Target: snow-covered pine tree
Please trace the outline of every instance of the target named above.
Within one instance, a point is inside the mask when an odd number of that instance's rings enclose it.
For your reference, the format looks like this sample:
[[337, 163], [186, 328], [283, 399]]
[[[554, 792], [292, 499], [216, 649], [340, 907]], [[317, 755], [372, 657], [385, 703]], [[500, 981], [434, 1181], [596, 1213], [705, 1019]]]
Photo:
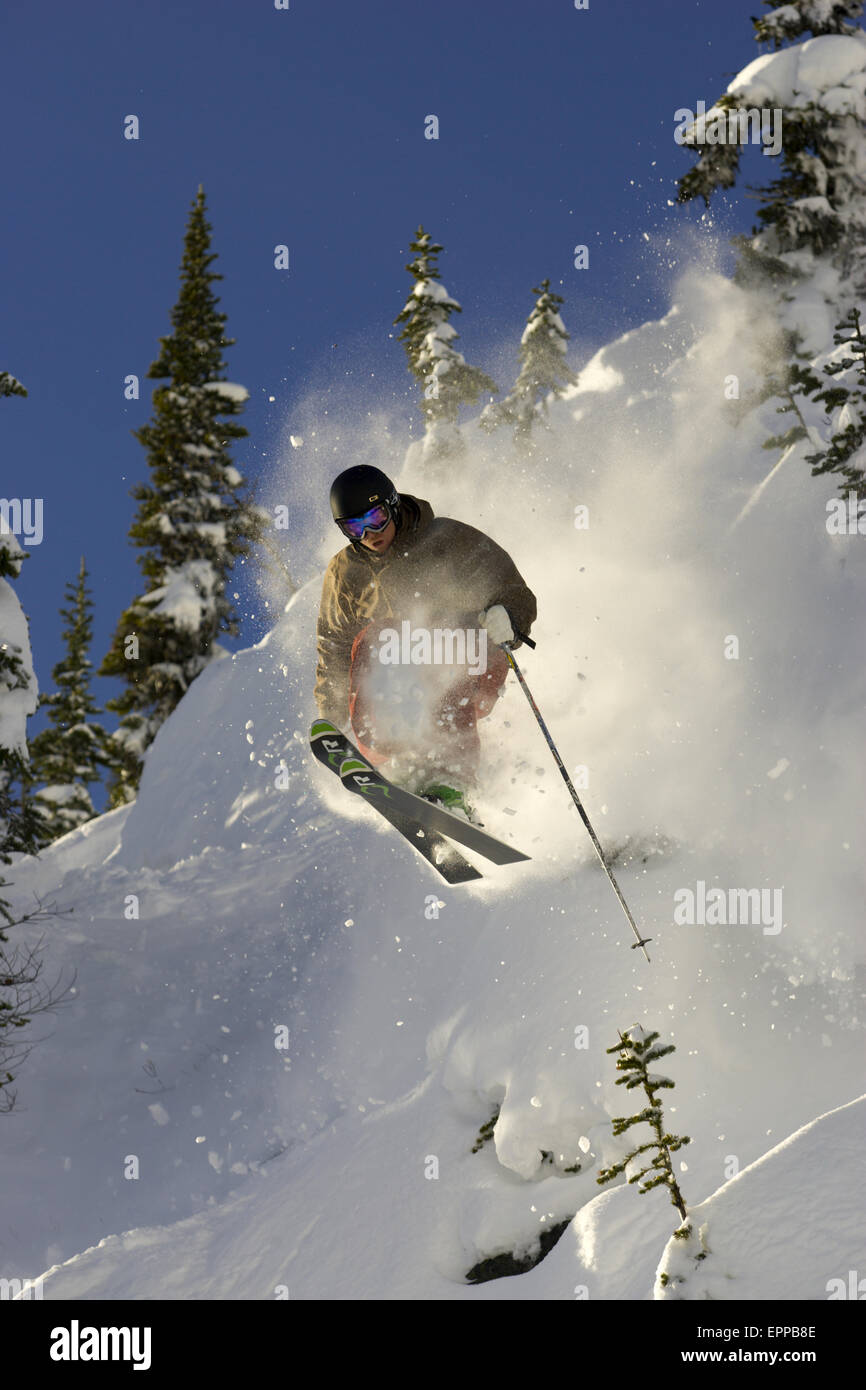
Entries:
[[858, 19], [862, 11], [862, 0], [800, 0], [777, 7], [774, 0], [763, 0], [770, 10], [769, 14], [753, 19], [756, 41], [769, 44], [776, 50], [784, 44], [800, 38], [805, 34], [851, 34], [856, 32]]
[[520, 369], [512, 391], [499, 402], [489, 403], [480, 414], [479, 425], [489, 433], [502, 426], [513, 427], [515, 444], [525, 453], [533, 450], [532, 425], [540, 419], [546, 422], [548, 396], [561, 397], [566, 385], [576, 385], [577, 377], [566, 362], [566, 347], [569, 337], [559, 312], [564, 299], [551, 291], [549, 279], [545, 279], [532, 292], [537, 298], [522, 335], [519, 351]]
[[66, 656], [52, 669], [53, 691], [40, 696], [40, 706], [48, 709], [49, 724], [30, 743], [29, 783], [38, 789], [32, 799], [39, 818], [39, 842], [44, 846], [96, 815], [88, 787], [102, 780], [102, 769], [111, 762], [107, 750], [108, 734], [93, 717], [101, 713], [90, 691], [91, 663], [88, 656], [92, 637], [92, 602], [89, 596], [85, 560], [82, 555], [77, 580], [67, 583], [65, 598], [68, 606], [59, 610], [65, 622], [62, 634], [66, 645]]
[[[5, 511], [0, 511], [0, 865], [9, 865], [11, 853], [36, 851], [35, 816], [25, 794], [27, 756], [26, 719], [38, 706], [38, 686], [32, 663], [27, 620], [10, 582], [19, 577], [21, 565], [27, 556], [8, 524]], [[12, 395], [26, 396], [26, 389], [8, 372], [0, 373], [0, 397]], [[2, 889], [7, 883], [0, 872], [0, 917], [12, 922], [7, 901], [2, 898]]]
[[27, 390], [18, 380], [9, 373], [5, 371], [0, 371], [0, 397], [15, 395], [27, 397]]
[[656, 1031], [648, 1033], [639, 1025], [635, 1025], [620, 1035], [620, 1042], [607, 1050], [607, 1054], [618, 1053], [617, 1069], [626, 1073], [616, 1081], [630, 1090], [642, 1085], [649, 1104], [633, 1116], [613, 1118], [613, 1133], [616, 1137], [633, 1126], [642, 1123], [648, 1124], [654, 1136], [652, 1140], [639, 1145], [617, 1163], [599, 1173], [596, 1183], [603, 1184], [625, 1171], [628, 1164], [647, 1151], [656, 1150], [655, 1156], [649, 1164], [628, 1178], [630, 1184], [639, 1183], [638, 1190], [642, 1195], [661, 1183], [666, 1186], [671, 1201], [685, 1222], [687, 1214], [684, 1200], [673, 1170], [671, 1154], [692, 1141], [688, 1136], [676, 1136], [665, 1131], [661, 1104], [657, 1099], [657, 1090], [674, 1087], [674, 1082], [669, 1078], [649, 1073], [649, 1064], [675, 1051], [674, 1045], [654, 1046], [660, 1034]]
[[802, 407], [806, 399], [819, 390], [821, 384], [802, 345], [802, 334], [795, 330], [783, 330], [782, 339], [781, 365], [766, 375], [759, 400], [777, 397], [783, 402], [776, 409], [778, 414], [795, 416], [787, 428], [763, 441], [762, 448], [788, 450], [801, 439], [812, 439], [814, 432], [807, 423]]
[[409, 248], [416, 256], [406, 267], [414, 281], [410, 297], [393, 323], [405, 325], [397, 340], [404, 343], [409, 370], [424, 389], [418, 406], [425, 418], [424, 462], [434, 462], [459, 456], [465, 448], [457, 423], [460, 405], [475, 404], [483, 393], [497, 394], [498, 386], [480, 369], [469, 365], [453, 345], [458, 335], [450, 320], [452, 313], [462, 312], [460, 304], [452, 298], [442, 284], [437, 259], [442, 249], [420, 225]]
[[204, 191], [200, 186], [190, 214], [181, 269], [181, 291], [171, 317], [173, 332], [160, 340], [163, 348], [147, 375], [169, 382], [153, 391], [154, 422], [133, 433], [148, 451], [151, 481], [131, 490], [140, 505], [129, 537], [143, 552], [138, 562], [148, 587], [122, 614], [98, 674], [123, 678], [127, 689], [105, 705], [122, 716], [112, 744], [122, 752], [109, 793], [112, 807], [134, 799], [144, 752], [197, 675], [225, 651], [216, 644], [217, 634], [237, 635], [239, 621], [225, 588], [235, 561], [243, 561], [268, 520], [267, 513], [253, 505], [242, 491], [246, 482], [229, 457], [228, 444], [248, 434], [235, 420], [249, 392], [225, 379], [223, 349], [235, 342], [223, 334], [227, 316], [219, 312], [211, 284], [223, 277], [211, 270], [210, 225], [206, 219]]
[[[33, 669], [26, 616], [9, 581], [19, 577], [21, 564], [27, 556], [21, 549], [15, 536], [0, 525], [0, 864], [9, 865], [12, 852], [34, 853], [37, 849], [37, 822], [31, 803], [26, 795], [27, 763], [26, 720], [37, 708], [38, 686]], [[0, 915], [11, 921], [2, 892], [7, 881], [0, 873]]]
[[[814, 451], [805, 455], [813, 475], [833, 472], [842, 476], [838, 487], [843, 496], [852, 493], [859, 499], [866, 497], [866, 343], [858, 307], [852, 307], [836, 326], [834, 336], [835, 350], [818, 358], [823, 379], [803, 348], [800, 330], [782, 330], [783, 349], [779, 365], [764, 377], [764, 389], [759, 398], [778, 397], [777, 414], [794, 416], [786, 429], [765, 439], [763, 448], [783, 451], [769, 478], [800, 440], [808, 441]], [[814, 402], [822, 402], [825, 428], [829, 421], [829, 439], [821, 433]]]
[[[778, 7], [764, 0], [771, 12], [753, 21], [756, 42], [777, 50], [808, 35], [818, 39], [830, 36], [851, 41], [855, 72], [843, 95], [840, 86], [840, 53], [827, 51], [823, 65], [819, 50], [810, 52], [810, 82], [787, 79], [782, 68], [766, 66], [759, 75], [760, 100], [748, 97], [750, 82], [738, 76], [706, 115], [704, 134], [716, 138], [721, 127], [715, 118], [733, 109], [776, 108], [779, 90], [791, 88], [781, 107], [782, 146], [780, 175], [755, 191], [762, 205], [750, 237], [732, 238], [740, 253], [734, 277], [739, 284], [772, 287], [783, 294], [796, 280], [814, 271], [816, 258], [826, 257], [841, 279], [859, 289], [866, 287], [866, 149], [862, 84], [857, 80], [858, 58], [866, 37], [858, 26], [864, 0], [795, 0]], [[726, 139], [700, 144], [695, 124], [686, 135], [686, 147], [701, 150], [696, 165], [677, 182], [679, 203], [701, 196], [708, 207], [713, 192], [733, 186], [738, 175], [741, 145], [730, 139], [729, 125]]]
[[[833, 340], [842, 353], [836, 353], [824, 366], [825, 376], [831, 379], [814, 392], [815, 399], [822, 401], [831, 424], [830, 443], [806, 457], [814, 475], [830, 472], [841, 474], [840, 491], [846, 494], [852, 492], [860, 499], [866, 498], [866, 343], [859, 311], [855, 306], [836, 326]], [[851, 381], [850, 385], [843, 384], [842, 376]]]

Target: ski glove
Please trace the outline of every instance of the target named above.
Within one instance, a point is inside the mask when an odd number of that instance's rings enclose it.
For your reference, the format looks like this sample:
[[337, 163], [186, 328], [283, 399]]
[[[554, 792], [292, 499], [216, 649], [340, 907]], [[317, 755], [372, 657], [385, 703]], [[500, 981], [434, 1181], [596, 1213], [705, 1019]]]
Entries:
[[506, 642], [511, 642], [515, 640], [515, 636], [508, 613], [502, 605], [496, 604], [478, 615], [479, 626], [485, 629], [491, 642], [498, 646]]

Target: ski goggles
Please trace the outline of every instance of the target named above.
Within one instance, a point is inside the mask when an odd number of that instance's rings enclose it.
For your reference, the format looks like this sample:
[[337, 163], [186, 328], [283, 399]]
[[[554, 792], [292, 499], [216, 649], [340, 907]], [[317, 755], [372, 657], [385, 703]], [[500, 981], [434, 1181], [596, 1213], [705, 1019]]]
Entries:
[[366, 512], [358, 517], [339, 519], [337, 523], [346, 536], [354, 540], [361, 540], [366, 531], [377, 533], [385, 529], [391, 520], [391, 514], [389, 508], [383, 504], [377, 504]]

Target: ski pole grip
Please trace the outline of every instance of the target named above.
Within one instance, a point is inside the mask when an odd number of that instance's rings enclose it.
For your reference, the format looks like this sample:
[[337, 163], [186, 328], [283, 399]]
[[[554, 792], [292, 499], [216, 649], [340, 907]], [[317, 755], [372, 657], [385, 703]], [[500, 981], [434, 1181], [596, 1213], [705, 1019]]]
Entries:
[[515, 636], [522, 642], [529, 646], [530, 648], [535, 649], [537, 644], [534, 640], [521, 632], [515, 629]]

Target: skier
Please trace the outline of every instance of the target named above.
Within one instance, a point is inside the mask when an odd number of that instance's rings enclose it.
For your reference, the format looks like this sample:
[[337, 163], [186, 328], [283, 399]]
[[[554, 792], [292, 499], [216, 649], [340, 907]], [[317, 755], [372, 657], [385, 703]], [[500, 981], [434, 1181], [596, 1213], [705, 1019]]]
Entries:
[[[320, 715], [348, 734], [350, 725], [361, 753], [375, 766], [391, 759], [393, 781], [414, 782], [420, 795], [476, 820], [466, 796], [476, 783], [480, 746], [475, 723], [495, 706], [509, 668], [501, 643], [521, 645], [517, 633], [528, 635], [537, 613], [536, 601], [507, 553], [480, 530], [448, 517], [435, 517], [428, 501], [397, 492], [391, 480], [378, 468], [359, 464], [340, 473], [329, 490], [332, 516], [350, 543], [330, 560], [324, 579], [317, 628], [317, 674], [315, 695]], [[431, 653], [423, 638], [434, 627], [448, 638], [453, 659], [455, 630], [465, 639], [465, 650], [481, 654], [482, 659], [444, 662]], [[403, 643], [401, 664], [385, 654], [420, 621], [411, 657]]]

